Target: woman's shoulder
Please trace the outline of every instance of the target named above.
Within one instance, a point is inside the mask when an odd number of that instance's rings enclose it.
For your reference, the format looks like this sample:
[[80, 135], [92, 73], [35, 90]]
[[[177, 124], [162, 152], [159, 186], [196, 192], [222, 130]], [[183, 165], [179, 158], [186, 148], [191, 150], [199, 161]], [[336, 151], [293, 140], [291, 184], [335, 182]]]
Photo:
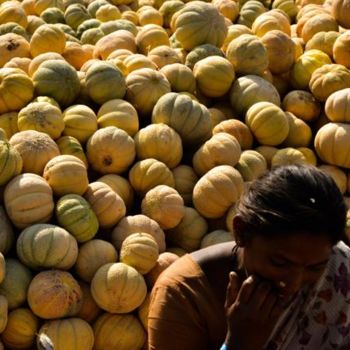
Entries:
[[191, 255], [195, 261], [198, 261], [199, 263], [203, 261], [215, 261], [223, 259], [231, 259], [233, 255], [235, 245], [237, 244], [233, 241], [228, 241], [230, 242], [217, 243], [219, 244], [212, 245], [205, 248], [200, 249], [191, 253]]
[[176, 260], [162, 272], [156, 281], [157, 287], [161, 286], [165, 286], [169, 287], [182, 284], [187, 283], [188, 280], [202, 278], [203, 272], [198, 264], [194, 260], [190, 254], [185, 254]]
[[211, 271], [216, 272], [216, 276], [221, 269], [222, 271], [224, 266], [230, 269], [231, 265], [230, 264], [232, 257], [232, 251], [235, 244], [234, 242], [226, 242], [204, 248], [184, 255], [171, 264], [158, 278], [156, 282], [157, 286], [177, 286], [185, 284], [200, 283], [210, 283], [211, 277], [210, 279]]
[[235, 268], [235, 264], [236, 259], [235, 250], [236, 245], [234, 241], [226, 242], [210, 246], [191, 253], [192, 258], [199, 265], [206, 275], [210, 274], [211, 270], [217, 277], [217, 273], [223, 270], [227, 273], [231, 270]]

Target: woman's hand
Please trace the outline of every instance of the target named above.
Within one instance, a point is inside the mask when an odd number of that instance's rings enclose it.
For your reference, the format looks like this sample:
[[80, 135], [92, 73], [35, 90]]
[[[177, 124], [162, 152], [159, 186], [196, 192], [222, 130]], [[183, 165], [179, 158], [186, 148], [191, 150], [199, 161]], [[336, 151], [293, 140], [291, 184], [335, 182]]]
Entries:
[[236, 273], [231, 271], [227, 290], [225, 306], [228, 326], [227, 336], [225, 341], [229, 350], [258, 350], [263, 348], [283, 310], [280, 299], [276, 291], [270, 282], [261, 280], [254, 276], [248, 277], [240, 287], [239, 279]]

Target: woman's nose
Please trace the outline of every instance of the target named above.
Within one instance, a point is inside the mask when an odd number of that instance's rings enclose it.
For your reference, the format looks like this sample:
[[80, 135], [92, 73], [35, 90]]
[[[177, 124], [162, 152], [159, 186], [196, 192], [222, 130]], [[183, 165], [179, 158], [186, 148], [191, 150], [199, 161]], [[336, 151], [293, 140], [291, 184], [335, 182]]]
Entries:
[[295, 294], [300, 290], [301, 290], [304, 285], [305, 284], [303, 271], [299, 271], [290, 274], [285, 278], [283, 287], [281, 287], [282, 285], [281, 283], [279, 288], [282, 294], [286, 296], [290, 296]]

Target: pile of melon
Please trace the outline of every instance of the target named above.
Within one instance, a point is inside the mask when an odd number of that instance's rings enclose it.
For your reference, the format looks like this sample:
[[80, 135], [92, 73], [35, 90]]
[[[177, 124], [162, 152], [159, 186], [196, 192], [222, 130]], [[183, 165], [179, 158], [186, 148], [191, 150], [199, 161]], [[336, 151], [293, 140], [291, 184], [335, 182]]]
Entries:
[[269, 169], [285, 164], [307, 163], [319, 167], [332, 176], [348, 202], [350, 187], [350, 0], [214, 0], [210, 2], [179, 0], [0, 0], [0, 349], [111, 350], [147, 349], [147, 318], [151, 290], [160, 273], [180, 256], [204, 247], [234, 239], [232, 224], [236, 203], [249, 183]]

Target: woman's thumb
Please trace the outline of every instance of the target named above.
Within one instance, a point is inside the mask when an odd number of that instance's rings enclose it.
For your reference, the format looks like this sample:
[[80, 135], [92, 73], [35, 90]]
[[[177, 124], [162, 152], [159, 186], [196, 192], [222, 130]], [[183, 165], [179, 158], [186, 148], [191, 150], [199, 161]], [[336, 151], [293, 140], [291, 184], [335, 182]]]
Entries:
[[231, 271], [229, 274], [229, 280], [226, 292], [226, 296], [225, 307], [226, 308], [230, 307], [235, 301], [239, 291], [239, 280], [238, 276], [236, 272]]

